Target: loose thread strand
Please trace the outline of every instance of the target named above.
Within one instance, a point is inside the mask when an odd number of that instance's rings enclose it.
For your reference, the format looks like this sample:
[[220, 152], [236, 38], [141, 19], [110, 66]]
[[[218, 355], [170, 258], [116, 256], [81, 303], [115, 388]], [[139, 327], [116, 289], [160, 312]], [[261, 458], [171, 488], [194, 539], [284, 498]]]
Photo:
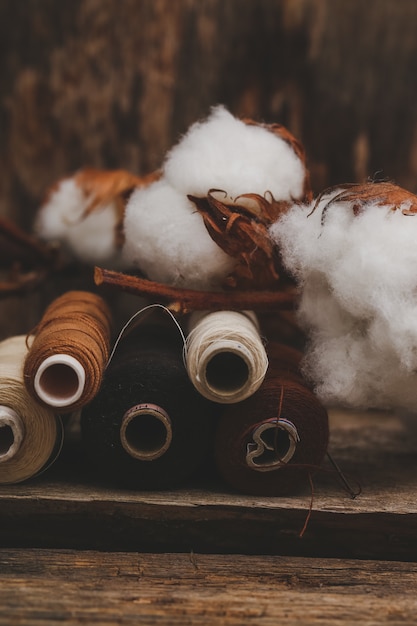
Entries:
[[304, 535], [306, 531], [310, 521], [313, 509], [314, 497], [315, 496], [314, 485], [312, 477], [310, 472], [308, 472], [308, 478], [310, 486], [311, 491], [311, 495], [310, 500], [308, 512], [302, 529], [301, 530], [299, 534], [299, 536], [301, 539]]
[[153, 309], [162, 309], [171, 319], [177, 328], [181, 337], [183, 344], [183, 352], [186, 345], [186, 338], [181, 326], [171, 311], [163, 305], [158, 303], [154, 303], [144, 307], [133, 314], [124, 325], [120, 331], [114, 343], [106, 366], [107, 368], [113, 358], [119, 344], [129, 327], [131, 326], [130, 331], [134, 329], [136, 325], [131, 325], [133, 321], [137, 320], [141, 317], [146, 313], [150, 314]]

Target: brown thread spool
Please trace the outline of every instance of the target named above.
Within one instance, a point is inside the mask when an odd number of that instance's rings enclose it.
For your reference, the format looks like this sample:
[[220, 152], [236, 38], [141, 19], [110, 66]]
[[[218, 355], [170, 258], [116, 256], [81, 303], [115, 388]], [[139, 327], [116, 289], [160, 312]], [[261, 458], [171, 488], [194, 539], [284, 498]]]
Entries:
[[97, 393], [101, 383], [109, 354], [111, 316], [108, 306], [100, 296], [86, 291], [69, 291], [56, 299], [49, 305], [35, 331], [35, 337], [27, 355], [24, 366], [24, 380], [28, 391], [38, 402], [65, 412], [76, 410], [88, 403]]
[[272, 341], [267, 344], [266, 348], [270, 365], [270, 370], [276, 373], [280, 373], [284, 376], [294, 378], [306, 384], [301, 373], [301, 366], [303, 354], [300, 350], [291, 346], [276, 341]]
[[0, 343], [0, 484], [13, 484], [23, 481], [36, 475], [45, 469], [57, 456], [61, 446], [63, 429], [60, 419], [49, 409], [41, 406], [30, 397], [23, 382], [23, 364], [27, 353], [26, 336], [16, 336], [8, 339]]
[[327, 450], [329, 433], [327, 412], [312, 392], [295, 372], [285, 372], [285, 363], [276, 358], [274, 364], [276, 369], [270, 371], [259, 390], [252, 396], [244, 401], [229, 407], [223, 412], [217, 429], [215, 447], [216, 464], [223, 479], [236, 490], [248, 494], [271, 496], [277, 496], [291, 493], [308, 484], [308, 476], [320, 467]]

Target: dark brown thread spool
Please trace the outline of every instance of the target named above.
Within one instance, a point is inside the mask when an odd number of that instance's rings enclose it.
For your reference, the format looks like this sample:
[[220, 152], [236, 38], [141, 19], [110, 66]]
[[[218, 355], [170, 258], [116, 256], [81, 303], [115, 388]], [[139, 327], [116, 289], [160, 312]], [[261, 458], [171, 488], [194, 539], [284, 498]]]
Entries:
[[272, 367], [261, 387], [253, 396], [244, 401], [229, 407], [223, 412], [217, 428], [215, 444], [216, 465], [225, 482], [238, 491], [248, 494], [264, 496], [278, 496], [292, 493], [308, 485], [308, 476], [320, 467], [327, 450], [329, 433], [327, 412], [310, 389], [304, 384], [301, 378], [289, 365], [289, 371], [278, 367], [279, 358], [273, 360]]
[[120, 341], [105, 373], [101, 389], [93, 401], [83, 408], [81, 415], [81, 431], [88, 461], [93, 472], [101, 481], [127, 487], [145, 489], [163, 489], [179, 484], [204, 468], [213, 448], [214, 420], [218, 407], [201, 396], [194, 388], [185, 369], [182, 356], [182, 341], [176, 329], [150, 324], [144, 324], [132, 330]]
[[101, 297], [93, 293], [81, 291], [69, 291], [52, 302], [46, 310], [35, 332], [35, 338], [31, 344], [24, 365], [24, 382], [32, 397], [42, 404], [64, 412], [74, 411], [89, 402], [96, 394], [100, 386], [109, 354], [111, 314], [107, 305]]

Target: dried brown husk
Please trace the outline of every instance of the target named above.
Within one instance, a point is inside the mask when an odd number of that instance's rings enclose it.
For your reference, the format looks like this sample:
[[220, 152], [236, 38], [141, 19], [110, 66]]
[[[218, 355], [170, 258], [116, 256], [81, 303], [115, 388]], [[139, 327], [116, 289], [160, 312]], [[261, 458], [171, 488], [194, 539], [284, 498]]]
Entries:
[[393, 211], [400, 210], [403, 215], [408, 216], [417, 215], [417, 196], [391, 182], [382, 181], [380, 182], [350, 183], [334, 186], [323, 191], [317, 198], [314, 206], [312, 212], [316, 210], [323, 198], [327, 195], [337, 192], [325, 205], [322, 211], [321, 220], [323, 224], [327, 212], [335, 203], [346, 202], [351, 203], [353, 215], [359, 215], [371, 204], [379, 206], [389, 207]]
[[[217, 197], [219, 190], [212, 189], [206, 197], [187, 196], [197, 208], [211, 237], [222, 250], [237, 260], [233, 274], [227, 277], [225, 287], [254, 288], [263, 289], [276, 287], [281, 271], [281, 265], [278, 251], [269, 234], [269, 227], [282, 212], [286, 211], [290, 203], [286, 202], [277, 202], [273, 198], [269, 200], [257, 194], [245, 194], [241, 196], [232, 204], [224, 202]], [[244, 204], [244, 200], [249, 200], [250, 204]]]

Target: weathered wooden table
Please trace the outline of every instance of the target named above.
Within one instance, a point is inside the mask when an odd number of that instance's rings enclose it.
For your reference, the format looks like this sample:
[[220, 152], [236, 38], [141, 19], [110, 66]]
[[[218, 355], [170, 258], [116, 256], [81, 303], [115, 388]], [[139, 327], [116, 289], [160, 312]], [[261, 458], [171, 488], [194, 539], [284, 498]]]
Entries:
[[[312, 497], [308, 488], [303, 492], [286, 498], [262, 498], [241, 496], [212, 481], [171, 492], [141, 492], [117, 490], [93, 483], [71, 448], [43, 475], [24, 484], [0, 488], [0, 624], [126, 624], [130, 623], [167, 624], [327, 624], [359, 622], [363, 624], [416, 624], [417, 613], [417, 438], [410, 427], [391, 414], [332, 411], [330, 453], [355, 488], [358, 480], [363, 492], [353, 500], [344, 489], [328, 460], [315, 476], [311, 518], [307, 518]], [[306, 531], [299, 536], [307, 519]]]

